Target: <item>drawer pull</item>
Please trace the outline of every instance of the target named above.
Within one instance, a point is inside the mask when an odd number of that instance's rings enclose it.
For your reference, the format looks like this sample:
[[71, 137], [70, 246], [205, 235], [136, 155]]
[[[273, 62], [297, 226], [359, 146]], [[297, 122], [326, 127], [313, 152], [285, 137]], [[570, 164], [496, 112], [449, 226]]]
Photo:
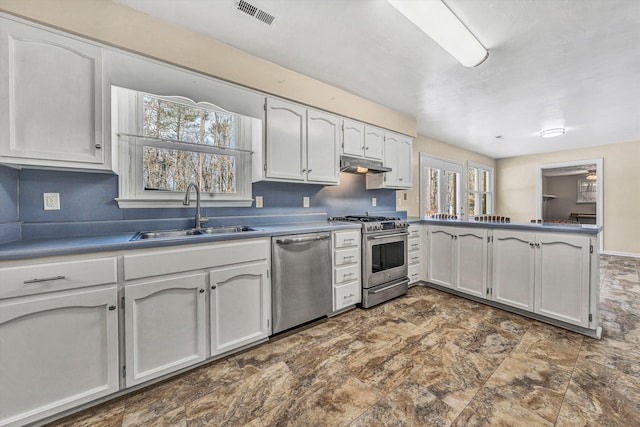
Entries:
[[354, 256], [345, 256], [343, 259], [343, 261], [350, 261], [354, 259]]
[[67, 278], [63, 275], [58, 275], [60, 276], [56, 276], [44, 278], [38, 278], [24, 281], [23, 283], [26, 284], [38, 283], [42, 282], [60, 280]]
[[199, 293], [203, 293], [206, 291], [204, 289], [200, 289], [199, 292]]
[[108, 310], [112, 311], [116, 309], [116, 306], [114, 305], [110, 305], [108, 308]]
[[343, 274], [343, 278], [348, 278], [353, 277], [355, 273], [354, 272], [351, 272]]
[[352, 293], [346, 296], [344, 296], [344, 299], [349, 299], [355, 296], [356, 295]]

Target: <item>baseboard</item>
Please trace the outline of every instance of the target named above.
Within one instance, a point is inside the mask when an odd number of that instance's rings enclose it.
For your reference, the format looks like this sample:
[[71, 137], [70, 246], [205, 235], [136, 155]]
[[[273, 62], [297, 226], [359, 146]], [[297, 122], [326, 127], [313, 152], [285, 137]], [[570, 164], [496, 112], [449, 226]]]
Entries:
[[620, 251], [606, 251], [606, 250], [601, 252], [602, 255], [609, 255], [626, 257], [639, 258], [640, 258], [640, 253], [618, 252]]

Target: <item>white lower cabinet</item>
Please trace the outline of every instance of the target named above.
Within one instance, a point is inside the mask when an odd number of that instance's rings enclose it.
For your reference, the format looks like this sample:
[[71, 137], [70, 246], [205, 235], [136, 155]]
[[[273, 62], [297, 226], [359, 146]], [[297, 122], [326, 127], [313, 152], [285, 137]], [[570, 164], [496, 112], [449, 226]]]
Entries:
[[0, 301], [0, 425], [5, 426], [23, 425], [115, 392], [119, 388], [117, 290], [116, 286], [77, 289], [11, 299]]
[[362, 295], [361, 272], [361, 263], [360, 230], [347, 230], [345, 231], [336, 231], [332, 232], [333, 248], [333, 289], [334, 301], [333, 308], [334, 312], [354, 305], [361, 302]]
[[206, 358], [206, 297], [207, 277], [205, 273], [177, 275], [128, 284], [124, 289], [125, 307], [126, 378], [127, 387], [135, 385], [202, 361]]
[[422, 226], [419, 224], [411, 224], [408, 229], [409, 233], [408, 240], [408, 268], [409, 286], [413, 286], [418, 282], [424, 280], [423, 265], [423, 261], [424, 255], [422, 249]]
[[506, 230], [494, 230], [493, 234], [492, 297], [495, 301], [529, 311], [533, 311], [534, 295], [534, 281], [535, 233]]
[[444, 286], [469, 294], [485, 298], [487, 288], [488, 234], [486, 229], [440, 226], [429, 226], [429, 240], [428, 256], [429, 262], [429, 281]]
[[210, 319], [210, 355], [218, 355], [268, 337], [271, 330], [270, 320], [271, 316], [271, 299], [268, 273], [269, 267], [266, 261], [256, 263], [236, 265], [211, 270], [209, 279], [210, 295], [209, 315]]
[[493, 299], [497, 301], [551, 318], [582, 327], [589, 327], [590, 319], [591, 252], [592, 244], [590, 237], [576, 234], [541, 233], [495, 230], [493, 236]]
[[428, 280], [433, 283], [450, 288], [454, 288], [453, 279], [453, 241], [454, 231], [452, 227], [436, 226], [429, 226], [428, 253]]
[[564, 235], [548, 233], [539, 233], [536, 239], [535, 299], [534, 304], [535, 312], [539, 314], [569, 323], [584, 327], [588, 327], [590, 320], [589, 304], [590, 300], [590, 260], [591, 242], [589, 237], [577, 235]]
[[473, 295], [480, 297], [485, 297], [487, 292], [488, 246], [488, 232], [486, 229], [464, 228], [456, 228], [454, 240], [454, 263], [455, 287], [458, 291]]

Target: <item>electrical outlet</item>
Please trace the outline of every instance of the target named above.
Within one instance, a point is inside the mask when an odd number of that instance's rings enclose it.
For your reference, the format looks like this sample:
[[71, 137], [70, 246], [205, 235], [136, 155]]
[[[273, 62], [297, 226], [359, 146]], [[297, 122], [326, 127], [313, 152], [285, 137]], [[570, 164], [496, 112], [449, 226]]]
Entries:
[[258, 208], [263, 208], [263, 196], [256, 196], [255, 201], [255, 207]]
[[308, 197], [303, 197], [303, 207], [305, 208], [309, 208], [310, 206], [310, 198]]
[[60, 210], [60, 202], [59, 193], [43, 193], [44, 210]]
[[373, 207], [377, 206], [377, 200], [374, 196], [371, 200], [371, 206]]
[[408, 199], [407, 192], [404, 192], [404, 196], [403, 194], [404, 198], [405, 201]]

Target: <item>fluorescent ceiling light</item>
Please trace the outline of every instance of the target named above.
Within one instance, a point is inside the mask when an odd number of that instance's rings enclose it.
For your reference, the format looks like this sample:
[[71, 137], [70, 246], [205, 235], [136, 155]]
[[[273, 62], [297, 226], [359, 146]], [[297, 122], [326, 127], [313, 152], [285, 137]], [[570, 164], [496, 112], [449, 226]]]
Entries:
[[441, 0], [387, 0], [390, 4], [430, 37], [465, 67], [474, 67], [484, 62], [488, 56], [488, 52], [469, 30], [465, 26]]
[[566, 129], [562, 128], [552, 128], [554, 129], [550, 129], [542, 130], [540, 133], [540, 137], [545, 138], [549, 138], [559, 136], [564, 134]]

